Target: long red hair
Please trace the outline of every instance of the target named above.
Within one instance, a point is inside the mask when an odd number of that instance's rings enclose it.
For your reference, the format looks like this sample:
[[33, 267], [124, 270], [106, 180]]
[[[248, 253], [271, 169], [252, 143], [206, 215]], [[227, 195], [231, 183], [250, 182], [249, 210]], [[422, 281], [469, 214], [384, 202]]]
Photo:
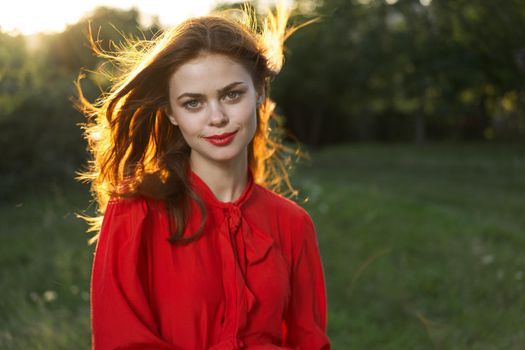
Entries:
[[[98, 204], [100, 216], [87, 219], [90, 225], [89, 231], [99, 231], [106, 206], [110, 197], [131, 197], [140, 195], [165, 201], [173, 231], [169, 239], [171, 243], [188, 243], [196, 239], [201, 233], [206, 215], [202, 200], [192, 191], [188, 177], [190, 149], [178, 128], [171, 124], [166, 113], [168, 105], [168, 79], [177, 68], [204, 52], [225, 55], [239, 62], [250, 72], [256, 88], [265, 92], [265, 100], [257, 110], [258, 122], [257, 131], [248, 149], [249, 165], [256, 183], [284, 194], [296, 194], [289, 180], [288, 172], [292, 165], [293, 157], [305, 155], [298, 146], [290, 147], [283, 145], [284, 129], [281, 117], [275, 114], [275, 104], [269, 97], [270, 80], [280, 71], [283, 61], [283, 44], [287, 37], [299, 27], [287, 28], [290, 10], [279, 5], [274, 12], [268, 12], [258, 27], [256, 15], [246, 7], [241, 10], [230, 10], [206, 16], [189, 19], [159, 35], [151, 41], [127, 39], [127, 44], [114, 52], [109, 52], [100, 48], [90, 34], [92, 49], [100, 56], [114, 62], [119, 69], [117, 74], [109, 77], [113, 83], [110, 90], [92, 104], [83, 95], [79, 80], [77, 84], [79, 106], [89, 119], [83, 126], [93, 160], [88, 163], [88, 169], [80, 173], [78, 179], [91, 183], [91, 190]], [[204, 215], [201, 227], [189, 238], [182, 237], [189, 213], [189, 198], [195, 199]], [[94, 243], [98, 238], [97, 233], [89, 242]]]

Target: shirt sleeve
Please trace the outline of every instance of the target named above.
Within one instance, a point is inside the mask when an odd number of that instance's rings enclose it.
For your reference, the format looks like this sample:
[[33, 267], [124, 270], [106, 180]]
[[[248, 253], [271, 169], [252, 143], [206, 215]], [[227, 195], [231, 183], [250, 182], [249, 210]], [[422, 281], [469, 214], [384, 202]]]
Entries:
[[93, 350], [134, 349], [149, 349], [153, 350], [178, 349], [161, 339], [155, 320], [148, 302], [147, 291], [147, 256], [145, 246], [145, 239], [148, 227], [145, 223], [147, 216], [147, 205], [143, 200], [135, 199], [118, 200], [111, 200], [107, 206], [94, 256], [91, 280], [91, 304], [92, 346]]
[[299, 226], [296, 233], [299, 248], [293, 253], [294, 259], [292, 263], [291, 286], [291, 296], [288, 309], [284, 318], [285, 338], [284, 345], [296, 350], [331, 350], [330, 341], [326, 333], [327, 312], [325, 278], [318, 245], [317, 236], [314, 224], [309, 214], [305, 211], [299, 222]]

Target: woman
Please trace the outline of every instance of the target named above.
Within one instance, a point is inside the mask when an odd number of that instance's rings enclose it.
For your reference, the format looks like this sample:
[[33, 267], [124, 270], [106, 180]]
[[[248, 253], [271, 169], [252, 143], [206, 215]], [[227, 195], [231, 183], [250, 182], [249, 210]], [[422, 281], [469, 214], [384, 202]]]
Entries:
[[[79, 87], [81, 103], [92, 120], [86, 127], [86, 135], [94, 158], [90, 171], [82, 176], [91, 182], [103, 215], [102, 221], [92, 223], [92, 229], [99, 231], [91, 278], [91, 313], [93, 349], [214, 349], [331, 349], [326, 330], [325, 282], [314, 225], [308, 213], [294, 202], [270, 190], [287, 182], [286, 161], [278, 158], [289, 150], [269, 135], [274, 106], [268, 96], [269, 79], [279, 72], [282, 61], [282, 44], [292, 30], [285, 30], [288, 12], [282, 10], [268, 14], [261, 34], [251, 22], [254, 18], [246, 9], [235, 16], [224, 14], [189, 19], [151, 43], [133, 44], [129, 48], [141, 48], [144, 52], [123, 51], [111, 57], [120, 63], [122, 75], [108, 94], [94, 105], [85, 100]], [[109, 53], [98, 50], [99, 54], [109, 57]]]

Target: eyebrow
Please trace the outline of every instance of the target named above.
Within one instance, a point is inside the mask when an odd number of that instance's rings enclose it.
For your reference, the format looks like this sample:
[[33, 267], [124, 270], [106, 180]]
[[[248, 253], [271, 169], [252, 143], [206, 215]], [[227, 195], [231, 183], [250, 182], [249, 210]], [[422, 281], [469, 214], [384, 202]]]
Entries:
[[[234, 82], [218, 90], [217, 91], [218, 94], [221, 94], [231, 89], [240, 84], [243, 84], [243, 82], [237, 81], [239, 82]], [[195, 98], [202, 97], [203, 95], [198, 93], [194, 93], [186, 92], [177, 97], [177, 100], [179, 100], [184, 97], [190, 97]]]

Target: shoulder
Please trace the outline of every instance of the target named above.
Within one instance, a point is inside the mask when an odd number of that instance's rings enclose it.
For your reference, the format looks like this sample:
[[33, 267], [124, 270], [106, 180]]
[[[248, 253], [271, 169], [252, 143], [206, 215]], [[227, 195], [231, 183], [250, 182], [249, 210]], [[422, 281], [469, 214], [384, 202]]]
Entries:
[[259, 185], [256, 185], [260, 200], [265, 205], [265, 211], [270, 210], [277, 212], [279, 216], [300, 226], [309, 225], [313, 225], [312, 218], [306, 209], [302, 207], [294, 201]]
[[135, 197], [118, 198], [114, 197], [110, 198], [107, 204], [105, 211], [104, 216], [115, 215], [146, 215], [153, 210], [157, 209], [157, 207], [162, 204], [158, 201], [141, 196], [133, 196]]
[[111, 198], [108, 202], [104, 212], [102, 224], [100, 232], [101, 236], [107, 235], [118, 236], [122, 239], [130, 238], [133, 235], [139, 234], [144, 231], [148, 225], [144, 225], [147, 220], [151, 220], [159, 210], [162, 203], [158, 201], [140, 196], [135, 197], [123, 198]]

